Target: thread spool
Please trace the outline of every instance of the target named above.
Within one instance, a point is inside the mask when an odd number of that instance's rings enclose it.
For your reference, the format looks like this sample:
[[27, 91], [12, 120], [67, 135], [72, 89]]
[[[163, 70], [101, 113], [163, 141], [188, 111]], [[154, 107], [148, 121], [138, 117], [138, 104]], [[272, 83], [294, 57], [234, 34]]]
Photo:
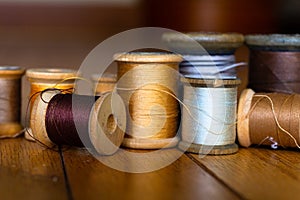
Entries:
[[[124, 136], [124, 131], [126, 127], [126, 115], [124, 103], [120, 97], [116, 94], [108, 93], [100, 97], [71, 94], [60, 94], [56, 91], [48, 91], [46, 92], [42, 92], [34, 102], [31, 114], [30, 123], [33, 135], [36, 140], [49, 147], [56, 145], [68, 145], [80, 147], [85, 146], [89, 148], [93, 148], [98, 154], [110, 155], [116, 152], [121, 144]], [[70, 117], [66, 113], [71, 113]]]
[[182, 60], [181, 56], [175, 54], [158, 52], [134, 52], [114, 55], [114, 57], [118, 65], [118, 77], [117, 90], [127, 106], [128, 120], [125, 138], [122, 145], [129, 148], [148, 149], [156, 149], [173, 147], [177, 145], [179, 139], [176, 135], [178, 127], [179, 115], [180, 111], [178, 101], [174, 98], [177, 94], [178, 86], [178, 65]]
[[299, 126], [300, 94], [271, 93], [256, 93], [251, 89], [247, 89], [242, 92], [240, 97], [238, 111], [238, 139], [241, 146], [248, 147], [253, 144], [260, 145], [271, 145], [272, 148], [277, 148], [277, 146], [288, 147], [299, 147], [300, 142], [299, 133]]
[[1, 87], [0, 102], [0, 138], [15, 137], [22, 133], [23, 128], [20, 122], [21, 95], [21, 78], [25, 71], [25, 70], [19, 67], [15, 66], [0, 66], [0, 83]]
[[236, 49], [242, 45], [244, 41], [244, 38], [242, 34], [234, 33], [218, 33], [193, 32], [189, 33], [186, 33], [186, 37], [183, 37], [182, 34], [171, 33], [167, 33], [163, 35], [163, 39], [166, 44], [171, 51], [177, 52], [183, 54], [184, 61], [180, 65], [180, 72], [186, 77], [202, 79], [237, 79], [237, 74], [236, 69], [238, 66], [245, 65], [245, 63], [235, 63], [235, 58], [234, 54]]
[[206, 80], [202, 79], [183, 78], [181, 80], [184, 84], [184, 103], [188, 109], [183, 109], [182, 114], [182, 140], [179, 144], [179, 148], [192, 153], [217, 155], [237, 153], [239, 147], [235, 144], [236, 130], [236, 118], [237, 96], [237, 87], [240, 83], [240, 80], [236, 79], [227, 80], [209, 79]]
[[[35, 100], [37, 96], [36, 94], [46, 89], [56, 87], [54, 88], [61, 89], [67, 89], [74, 88], [74, 79], [66, 80], [69, 78], [76, 77], [78, 76], [77, 71], [69, 69], [57, 68], [36, 68], [34, 69], [28, 69], [26, 72], [27, 79], [28, 79], [31, 85], [30, 89], [30, 93], [29, 97], [31, 98], [30, 105], [30, 110], [32, 109], [33, 103]], [[25, 137], [27, 140], [34, 141], [34, 140], [31, 129], [29, 127], [25, 133]]]
[[300, 89], [299, 84], [300, 80], [300, 76], [299, 72], [300, 68], [300, 35], [271, 34], [269, 35], [248, 35], [245, 37], [246, 43], [250, 49], [249, 68], [249, 87], [253, 89], [257, 92], [269, 92], [292, 93], [300, 93]]
[[109, 73], [105, 73], [107, 74], [102, 74], [104, 75], [100, 77], [100, 75], [98, 74], [92, 76], [92, 80], [94, 84], [94, 87], [95, 95], [101, 95], [108, 92], [112, 92], [115, 87], [117, 79], [117, 75], [115, 74]]

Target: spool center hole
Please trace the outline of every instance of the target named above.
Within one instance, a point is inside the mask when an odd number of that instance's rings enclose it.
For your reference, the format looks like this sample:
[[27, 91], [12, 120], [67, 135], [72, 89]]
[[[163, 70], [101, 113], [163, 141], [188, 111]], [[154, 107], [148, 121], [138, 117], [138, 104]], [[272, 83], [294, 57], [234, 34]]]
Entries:
[[117, 127], [117, 123], [116, 122], [113, 114], [110, 114], [107, 119], [106, 126], [106, 130], [107, 130], [109, 134], [113, 134], [115, 131]]

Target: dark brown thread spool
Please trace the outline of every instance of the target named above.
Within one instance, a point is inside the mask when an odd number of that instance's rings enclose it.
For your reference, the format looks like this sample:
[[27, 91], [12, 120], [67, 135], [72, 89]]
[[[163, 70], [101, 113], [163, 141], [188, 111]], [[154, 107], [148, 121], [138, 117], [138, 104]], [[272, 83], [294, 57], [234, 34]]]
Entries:
[[[34, 68], [32, 69], [28, 69], [26, 72], [26, 76], [30, 83], [30, 110], [32, 109], [33, 105], [38, 93], [46, 89], [56, 87], [54, 88], [61, 89], [70, 89], [74, 88], [74, 79], [70, 79], [68, 78], [77, 77], [79, 73], [75, 70], [60, 68]], [[34, 139], [32, 136], [32, 132], [30, 128], [29, 127], [25, 133], [25, 137], [27, 140], [34, 141]]]
[[[296, 94], [274, 93], [255, 93], [252, 89], [247, 89], [242, 92], [240, 97], [238, 109], [238, 139], [241, 146], [248, 147], [253, 144], [260, 145], [270, 145], [274, 142], [278, 143], [279, 146], [286, 147], [299, 147], [300, 140], [299, 133], [300, 129], [299, 125], [300, 121], [300, 95]], [[274, 114], [272, 108], [272, 103], [274, 107]], [[278, 120], [278, 124], [276, 123], [276, 119]], [[267, 140], [272, 137], [272, 140]]]
[[[100, 97], [99, 96], [95, 102], [95, 97], [89, 96], [70, 94], [61, 94], [57, 91], [44, 91], [36, 98], [31, 112], [30, 125], [31, 126], [34, 138], [41, 143], [49, 147], [56, 145], [68, 145], [82, 147], [94, 148], [99, 154], [110, 155], [116, 152], [121, 144], [124, 136], [124, 132], [126, 124], [126, 116], [125, 107], [120, 97], [116, 94], [108, 93]], [[72, 114], [66, 115], [67, 112]], [[115, 108], [111, 108], [113, 104]], [[114, 102], [112, 105], [112, 98]]]
[[300, 72], [300, 35], [271, 34], [269, 35], [250, 35], [246, 36], [246, 43], [250, 49], [249, 66], [249, 87], [253, 89], [256, 92], [269, 92], [292, 93], [300, 93]]
[[1, 87], [0, 102], [0, 138], [15, 137], [22, 133], [23, 128], [20, 123], [21, 101], [21, 78], [25, 71], [25, 70], [19, 67], [15, 66], [0, 66], [0, 81]]

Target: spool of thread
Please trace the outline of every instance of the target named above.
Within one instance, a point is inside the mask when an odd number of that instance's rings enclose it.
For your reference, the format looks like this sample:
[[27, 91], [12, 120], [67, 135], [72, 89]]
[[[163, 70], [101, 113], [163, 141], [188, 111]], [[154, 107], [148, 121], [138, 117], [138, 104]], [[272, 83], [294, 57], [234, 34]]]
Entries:
[[176, 99], [178, 87], [178, 65], [182, 60], [181, 56], [175, 54], [159, 52], [134, 52], [114, 55], [118, 66], [118, 77], [117, 90], [127, 106], [128, 121], [127, 125], [126, 134], [122, 145], [129, 148], [146, 149], [156, 149], [173, 147], [177, 145], [179, 139], [176, 135], [180, 118], [180, 112], [179, 105]]
[[249, 87], [258, 92], [269, 92], [292, 93], [300, 93], [300, 89], [299, 85], [300, 81], [300, 73], [299, 75], [300, 67], [300, 35], [269, 34], [271, 35], [246, 35], [246, 43], [250, 49], [249, 68]]
[[236, 63], [234, 53], [237, 48], [243, 45], [244, 39], [243, 34], [233, 33], [217, 33], [194, 32], [190, 33], [186, 33], [186, 38], [182, 34], [172, 33], [167, 33], [163, 35], [163, 39], [166, 44], [171, 51], [183, 54], [184, 61], [180, 65], [180, 71], [185, 77], [203, 79], [237, 79], [237, 74], [236, 69], [238, 66], [245, 65], [245, 63]]
[[277, 148], [277, 146], [288, 147], [296, 147], [300, 148], [300, 139], [299, 135], [300, 127], [300, 94], [271, 93], [255, 93], [252, 89], [247, 89], [242, 92], [240, 97], [238, 111], [238, 139], [241, 146], [248, 147], [253, 144], [260, 145], [271, 145], [272, 148]]
[[26, 70], [16, 66], [0, 66], [0, 83], [1, 87], [0, 102], [0, 138], [15, 137], [22, 133], [23, 128], [20, 123], [21, 98], [21, 78]]
[[124, 136], [124, 131], [126, 127], [126, 112], [124, 104], [120, 96], [114, 93], [108, 93], [100, 97], [71, 94], [61, 94], [56, 91], [49, 91], [45, 92], [42, 92], [35, 100], [31, 114], [30, 124], [34, 138], [41, 143], [49, 147], [56, 145], [68, 145], [80, 147], [84, 146], [96, 150], [97, 153], [106, 155], [110, 155], [116, 152], [121, 144]]
[[101, 95], [108, 92], [112, 92], [115, 87], [117, 80], [117, 75], [115, 74], [109, 73], [105, 73], [107, 74], [103, 74], [103, 76], [101, 76], [98, 74], [92, 76], [92, 80], [94, 84], [94, 87], [95, 95]]
[[[35, 68], [33, 69], [28, 69], [26, 72], [27, 79], [28, 79], [31, 85], [30, 90], [30, 110], [31, 110], [38, 93], [45, 90], [49, 88], [66, 89], [74, 88], [74, 79], [69, 79], [68, 81], [68, 78], [76, 77], [78, 76], [77, 71], [69, 69], [57, 68]], [[25, 137], [27, 140], [34, 141], [34, 136], [33, 138], [32, 132], [30, 128], [29, 127], [25, 133]]]
[[237, 87], [240, 83], [240, 80], [236, 79], [229, 80], [207, 79], [208, 80], [200, 79], [183, 78], [181, 80], [184, 84], [184, 106], [182, 113], [182, 140], [179, 144], [179, 148], [192, 153], [218, 155], [227, 154], [231, 154], [238, 151], [238, 147], [235, 143], [236, 133], [236, 118], [237, 96]]

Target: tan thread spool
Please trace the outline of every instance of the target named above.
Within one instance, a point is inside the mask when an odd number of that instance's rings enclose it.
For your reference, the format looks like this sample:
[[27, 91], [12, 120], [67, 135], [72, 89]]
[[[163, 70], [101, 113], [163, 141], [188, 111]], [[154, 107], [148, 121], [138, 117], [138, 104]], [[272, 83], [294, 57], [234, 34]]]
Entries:
[[[30, 97], [31, 98], [30, 105], [30, 110], [32, 109], [33, 103], [38, 95], [37, 94], [37, 93], [49, 88], [66, 89], [74, 88], [74, 79], [66, 80], [64, 80], [70, 78], [75, 77], [79, 76], [78, 75], [77, 71], [69, 69], [57, 68], [34, 68], [32, 69], [28, 69], [26, 72], [27, 79], [28, 79], [31, 85], [29, 98]], [[34, 141], [34, 137], [33, 139], [30, 127], [25, 133], [25, 138], [31, 141]]]
[[[120, 96], [114, 93], [107, 93], [102, 96], [98, 98], [93, 107], [90, 114], [89, 121], [89, 131], [88, 135], [93, 146], [97, 153], [104, 155], [110, 155], [116, 152], [119, 148], [123, 140], [125, 132], [124, 131], [126, 127], [126, 113], [125, 106]], [[48, 103], [55, 95], [59, 93], [58, 91], [48, 91], [39, 94], [34, 103], [33, 106], [30, 119], [30, 125], [32, 129], [32, 133], [34, 138], [43, 144], [49, 147], [52, 147], [56, 145], [49, 139], [46, 129], [45, 119], [48, 105]]]
[[167, 53], [143, 52], [136, 52], [134, 53], [128, 53], [118, 54], [114, 57], [118, 64], [118, 79], [117, 88], [120, 95], [123, 99], [125, 103], [128, 103], [127, 110], [128, 120], [125, 138], [122, 145], [129, 148], [148, 149], [152, 149], [167, 148], [176, 146], [179, 140], [176, 136], [180, 117], [179, 105], [175, 97], [178, 91], [178, 66], [182, 59], [179, 55]]
[[108, 92], [112, 92], [115, 87], [117, 80], [117, 75], [115, 74], [109, 73], [105, 73], [107, 74], [103, 74], [103, 76], [101, 76], [98, 74], [92, 76], [92, 80], [94, 84], [94, 89], [95, 95], [97, 95], [98, 96]]
[[241, 146], [248, 147], [253, 144], [260, 145], [271, 145], [276, 142], [279, 146], [288, 147], [299, 147], [300, 141], [299, 135], [300, 127], [299, 119], [300, 119], [299, 113], [300, 107], [300, 94], [267, 93], [256, 93], [251, 89], [245, 89], [242, 93], [240, 97], [238, 109], [238, 139]]
[[[216, 79], [204, 79], [182, 78], [182, 82], [184, 83], [184, 104], [185, 106], [182, 112], [182, 140], [179, 144], [179, 148], [188, 152], [202, 154], [219, 155], [236, 153], [238, 151], [238, 147], [235, 143], [235, 139], [236, 133], [235, 129], [236, 121], [236, 109], [237, 87], [240, 83], [239, 79], [226, 80]], [[198, 99], [196, 95], [203, 95], [209, 91], [209, 95]], [[218, 98], [220, 94], [221, 100], [217, 99], [209, 99], [212, 98]], [[208, 105], [208, 101], [212, 101], [213, 104]], [[220, 128], [222, 129], [216, 129], [216, 127]], [[193, 99], [195, 100], [190, 100], [189, 98]], [[225, 104], [230, 104], [230, 106]]]
[[21, 78], [25, 71], [23, 68], [11, 66], [2, 66], [0, 69], [0, 82], [2, 86], [1, 99], [5, 103], [1, 109], [0, 134], [0, 138], [15, 137], [21, 134], [23, 129], [22, 125], [20, 123], [21, 96]]

